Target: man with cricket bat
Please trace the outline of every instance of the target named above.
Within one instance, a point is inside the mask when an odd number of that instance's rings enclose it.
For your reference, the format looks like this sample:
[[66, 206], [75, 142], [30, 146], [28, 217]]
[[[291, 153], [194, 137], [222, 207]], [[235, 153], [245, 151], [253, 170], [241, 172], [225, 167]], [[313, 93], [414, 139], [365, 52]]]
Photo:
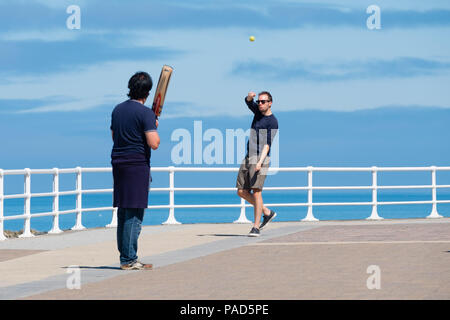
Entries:
[[111, 123], [112, 138], [114, 143], [111, 154], [111, 161], [113, 172], [114, 187], [113, 192], [113, 207], [118, 208], [117, 217], [117, 244], [120, 255], [120, 268], [124, 270], [152, 270], [152, 264], [146, 264], [138, 261], [137, 251], [138, 241], [145, 209], [148, 207], [148, 195], [151, 178], [150, 171], [150, 164], [151, 150], [155, 150], [159, 147], [160, 139], [157, 131], [158, 123], [157, 116], [160, 115], [168, 83], [172, 69], [167, 69], [164, 65], [158, 84], [152, 109], [144, 106], [153, 85], [150, 75], [145, 72], [137, 72], [129, 80], [128, 85], [129, 91], [128, 95], [130, 99], [116, 106], [112, 112]]
[[[255, 92], [249, 92], [245, 100], [248, 107], [254, 115], [251, 127], [249, 140], [247, 146], [247, 154], [241, 164], [237, 178], [236, 185], [238, 191], [238, 195], [250, 203], [254, 206], [254, 224], [248, 236], [256, 237], [260, 235], [260, 230], [277, 215], [275, 212], [267, 208], [263, 205], [262, 190], [268, 170], [270, 159], [270, 147], [278, 129], [278, 121], [271, 111], [272, 101], [272, 97], [269, 92], [264, 91], [258, 94], [258, 99], [254, 103]], [[264, 220], [260, 223], [262, 214]]]

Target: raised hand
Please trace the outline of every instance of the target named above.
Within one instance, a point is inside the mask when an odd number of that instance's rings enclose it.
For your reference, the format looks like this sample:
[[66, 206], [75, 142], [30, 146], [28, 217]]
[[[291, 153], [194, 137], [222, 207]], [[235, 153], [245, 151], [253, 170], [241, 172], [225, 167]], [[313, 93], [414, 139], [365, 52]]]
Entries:
[[252, 101], [256, 95], [256, 93], [255, 93], [251, 91], [252, 92], [249, 92], [247, 97], [247, 101]]

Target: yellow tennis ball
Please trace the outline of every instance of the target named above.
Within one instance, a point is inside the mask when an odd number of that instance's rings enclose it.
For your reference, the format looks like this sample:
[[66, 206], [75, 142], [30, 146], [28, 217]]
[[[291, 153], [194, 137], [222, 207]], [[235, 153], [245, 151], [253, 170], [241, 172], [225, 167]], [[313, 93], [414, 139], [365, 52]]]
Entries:
[[254, 36], [250, 36], [249, 40], [252, 42], [256, 39], [255, 38]]

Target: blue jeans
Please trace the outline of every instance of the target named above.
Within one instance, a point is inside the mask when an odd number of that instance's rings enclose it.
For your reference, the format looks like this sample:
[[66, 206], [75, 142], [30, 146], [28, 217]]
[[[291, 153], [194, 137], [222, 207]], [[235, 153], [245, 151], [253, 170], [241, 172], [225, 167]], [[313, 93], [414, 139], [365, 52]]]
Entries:
[[128, 264], [132, 263], [137, 260], [137, 251], [138, 239], [141, 231], [141, 227], [144, 214], [144, 208], [118, 208], [117, 242], [118, 249], [120, 254], [120, 265]]

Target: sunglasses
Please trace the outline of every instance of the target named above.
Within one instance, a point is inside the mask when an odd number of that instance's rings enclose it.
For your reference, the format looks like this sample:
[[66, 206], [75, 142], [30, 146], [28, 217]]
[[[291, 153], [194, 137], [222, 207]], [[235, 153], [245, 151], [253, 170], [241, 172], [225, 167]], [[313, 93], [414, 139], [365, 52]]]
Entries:
[[264, 104], [268, 102], [270, 102], [270, 100], [256, 100], [256, 103], [259, 104]]

